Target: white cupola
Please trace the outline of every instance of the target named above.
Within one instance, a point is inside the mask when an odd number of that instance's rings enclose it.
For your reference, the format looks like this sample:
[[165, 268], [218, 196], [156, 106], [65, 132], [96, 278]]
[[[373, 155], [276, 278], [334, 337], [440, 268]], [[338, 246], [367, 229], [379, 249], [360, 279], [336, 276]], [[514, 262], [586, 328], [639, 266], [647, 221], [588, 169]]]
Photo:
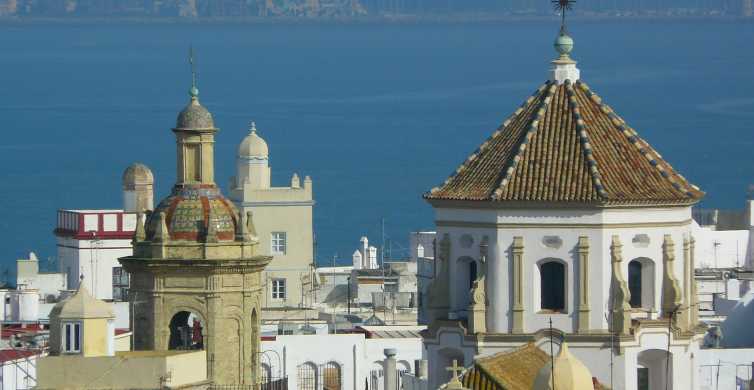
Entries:
[[250, 133], [244, 138], [239, 147], [237, 158], [237, 165], [236, 188], [242, 188], [247, 185], [255, 189], [266, 189], [270, 187], [270, 179], [269, 154], [268, 146], [265, 140], [258, 135], [255, 123], [251, 122]]

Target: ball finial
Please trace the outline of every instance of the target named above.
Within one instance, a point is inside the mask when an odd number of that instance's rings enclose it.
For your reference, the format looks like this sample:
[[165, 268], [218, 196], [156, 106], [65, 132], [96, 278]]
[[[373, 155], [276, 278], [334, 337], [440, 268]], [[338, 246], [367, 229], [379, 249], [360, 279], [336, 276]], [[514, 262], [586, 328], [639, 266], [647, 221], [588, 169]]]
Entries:
[[557, 51], [560, 56], [568, 56], [573, 49], [574, 43], [573, 39], [564, 31], [561, 32], [556, 39], [554, 43], [555, 50]]

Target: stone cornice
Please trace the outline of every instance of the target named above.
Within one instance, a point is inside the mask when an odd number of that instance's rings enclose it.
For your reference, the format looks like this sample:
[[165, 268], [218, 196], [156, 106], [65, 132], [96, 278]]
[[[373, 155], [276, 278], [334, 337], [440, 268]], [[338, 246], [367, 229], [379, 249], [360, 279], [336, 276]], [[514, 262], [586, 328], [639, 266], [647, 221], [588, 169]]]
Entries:
[[617, 228], [641, 228], [664, 227], [676, 227], [690, 225], [693, 219], [686, 219], [681, 221], [667, 222], [626, 223], [503, 223], [481, 222], [438, 220], [435, 221], [436, 226], [441, 227], [485, 228], [514, 229], [535, 228], [540, 229], [544, 227], [551, 228], [590, 228], [594, 229]]
[[557, 202], [510, 201], [503, 202], [497, 201], [480, 201], [458, 200], [430, 199], [424, 199], [434, 208], [480, 209], [541, 209], [545, 210], [558, 209], [581, 209], [588, 210], [611, 209], [635, 209], [658, 208], [684, 208], [693, 206], [697, 201], [689, 203], [653, 203], [630, 205], [595, 203]]
[[140, 258], [131, 256], [118, 259], [130, 274], [136, 271], [147, 271], [158, 274], [164, 272], [187, 274], [198, 274], [202, 275], [213, 274], [237, 274], [261, 272], [268, 263], [272, 260], [272, 256], [255, 256], [251, 258], [242, 259], [160, 259]]

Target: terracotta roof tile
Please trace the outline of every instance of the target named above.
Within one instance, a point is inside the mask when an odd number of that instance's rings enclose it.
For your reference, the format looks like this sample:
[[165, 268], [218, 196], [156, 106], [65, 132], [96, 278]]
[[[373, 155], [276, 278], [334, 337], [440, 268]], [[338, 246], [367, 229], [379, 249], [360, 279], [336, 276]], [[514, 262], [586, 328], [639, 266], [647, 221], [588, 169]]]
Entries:
[[621, 118], [582, 82], [558, 84], [546, 82], [487, 140], [439, 187], [426, 194], [424, 198], [432, 200], [513, 201], [588, 203], [600, 205], [631, 205], [694, 204], [705, 194], [679, 174]]

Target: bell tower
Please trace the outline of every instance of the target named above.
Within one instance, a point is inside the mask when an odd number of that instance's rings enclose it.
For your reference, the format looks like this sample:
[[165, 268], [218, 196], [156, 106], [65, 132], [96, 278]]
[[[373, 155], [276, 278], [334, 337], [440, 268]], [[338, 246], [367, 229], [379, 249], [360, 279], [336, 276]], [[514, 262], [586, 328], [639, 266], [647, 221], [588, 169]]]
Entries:
[[190, 91], [190, 101], [178, 116], [174, 131], [177, 148], [177, 179], [170, 194], [160, 202], [153, 212], [139, 215], [133, 242], [133, 256], [118, 259], [132, 278], [130, 298], [135, 350], [161, 350], [206, 349], [208, 376], [218, 385], [257, 384], [260, 343], [260, 306], [262, 298], [261, 273], [272, 257], [257, 255], [257, 244], [251, 214], [242, 213], [224, 196], [214, 182], [213, 158], [214, 136], [217, 131], [211, 113], [199, 103], [199, 94], [194, 77]]

